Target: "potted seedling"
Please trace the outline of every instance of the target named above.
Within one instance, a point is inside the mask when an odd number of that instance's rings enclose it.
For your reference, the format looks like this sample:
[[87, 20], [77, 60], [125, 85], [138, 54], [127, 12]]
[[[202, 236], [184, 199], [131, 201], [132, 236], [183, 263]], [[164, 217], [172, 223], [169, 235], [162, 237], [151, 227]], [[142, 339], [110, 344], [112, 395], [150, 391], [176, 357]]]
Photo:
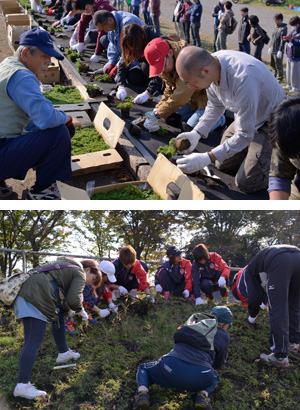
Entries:
[[48, 30], [49, 34], [54, 35], [55, 31], [54, 27], [49, 27]]
[[39, 18], [35, 21], [40, 25], [38, 26], [42, 26], [43, 22], [41, 18]]
[[103, 93], [103, 89], [99, 86], [96, 84], [89, 84], [85, 85], [88, 95], [93, 98], [98, 96], [102, 94]]
[[69, 47], [66, 51], [67, 57], [68, 59], [74, 63], [75, 63], [77, 59], [81, 59], [81, 58], [80, 54], [70, 48]]
[[83, 71], [82, 70], [82, 62], [80, 58], [77, 58], [75, 63], [76, 65], [76, 70], [79, 72]]
[[118, 104], [118, 105], [116, 108], [121, 110], [121, 117], [124, 119], [128, 119], [130, 115], [130, 110], [133, 108], [132, 99], [133, 98], [127, 97], [123, 103]]

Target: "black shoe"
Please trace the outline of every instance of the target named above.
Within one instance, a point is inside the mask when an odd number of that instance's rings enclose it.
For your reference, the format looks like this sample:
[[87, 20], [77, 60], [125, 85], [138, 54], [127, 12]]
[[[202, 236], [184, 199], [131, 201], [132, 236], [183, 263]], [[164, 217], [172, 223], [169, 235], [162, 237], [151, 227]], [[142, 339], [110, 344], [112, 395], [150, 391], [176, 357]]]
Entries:
[[27, 194], [27, 200], [61, 200], [61, 197], [57, 186], [55, 182], [53, 184], [46, 188], [40, 191], [36, 191], [34, 187], [30, 189], [30, 190]]
[[140, 392], [139, 394], [138, 392], [135, 398], [134, 409], [147, 408], [150, 406], [149, 398], [149, 394], [145, 392]]
[[189, 132], [193, 130], [193, 127], [192, 127], [185, 122], [183, 121], [181, 125], [181, 128], [183, 132]]
[[199, 392], [196, 397], [194, 404], [194, 408], [197, 409], [205, 409], [212, 410], [212, 408], [209, 402], [209, 400], [204, 393], [200, 392]]

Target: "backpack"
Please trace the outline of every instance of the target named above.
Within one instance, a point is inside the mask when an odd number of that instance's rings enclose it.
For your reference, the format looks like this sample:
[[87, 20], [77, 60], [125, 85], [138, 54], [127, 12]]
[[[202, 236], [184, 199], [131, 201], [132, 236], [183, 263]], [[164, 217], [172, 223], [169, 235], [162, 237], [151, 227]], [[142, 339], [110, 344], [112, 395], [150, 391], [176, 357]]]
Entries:
[[217, 331], [218, 325], [217, 318], [216, 320], [215, 316], [204, 313], [195, 313], [186, 321], [184, 325], [175, 332], [174, 337], [175, 344], [178, 343], [184, 343], [192, 346], [200, 350], [207, 352], [214, 350], [214, 338]]
[[267, 45], [269, 43], [270, 39], [266, 31], [262, 28], [261, 28], [264, 35], [263, 41], [265, 45], [266, 44]]
[[238, 24], [237, 20], [233, 17], [231, 17], [229, 24], [227, 28], [227, 34], [232, 34], [235, 30]]
[[0, 300], [6, 305], [11, 305], [17, 297], [20, 290], [24, 282], [31, 277], [35, 273], [43, 272], [48, 273], [48, 271], [53, 270], [67, 268], [71, 267], [78, 268], [78, 265], [65, 264], [63, 265], [55, 265], [43, 268], [35, 269], [31, 270], [27, 272], [21, 272], [11, 276], [5, 279], [0, 282]]

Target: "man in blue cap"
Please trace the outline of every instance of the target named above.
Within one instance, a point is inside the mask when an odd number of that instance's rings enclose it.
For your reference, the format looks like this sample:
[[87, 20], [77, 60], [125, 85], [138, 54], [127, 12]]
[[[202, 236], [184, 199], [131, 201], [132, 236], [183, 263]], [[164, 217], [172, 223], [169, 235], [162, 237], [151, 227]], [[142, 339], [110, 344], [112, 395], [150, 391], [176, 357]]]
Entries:
[[61, 60], [65, 57], [55, 50], [51, 37], [45, 30], [35, 28], [20, 35], [19, 46], [14, 57], [8, 57], [0, 65], [0, 121], [1, 125], [0, 134], [0, 196], [8, 196], [12, 191], [5, 181], [9, 178], [24, 179], [29, 169], [36, 167], [36, 180], [35, 184], [28, 193], [27, 199], [37, 200], [54, 199], [61, 199], [56, 185], [56, 180], [65, 181], [72, 177], [71, 164], [71, 144], [70, 139], [74, 134], [75, 130], [72, 122], [72, 118], [63, 112], [55, 109], [50, 101], [45, 98], [40, 89], [39, 80], [47, 71], [53, 57]]
[[138, 369], [136, 378], [138, 386], [138, 391], [135, 398], [134, 409], [145, 408], [150, 407], [149, 394], [149, 386], [153, 384], [168, 388], [175, 388], [179, 390], [186, 390], [194, 392], [194, 409], [207, 409], [212, 410], [208, 396], [216, 387], [220, 379], [215, 369], [220, 368], [227, 360], [230, 338], [227, 331], [232, 323], [232, 313], [228, 307], [222, 306], [217, 306], [211, 311], [210, 315], [199, 313], [193, 314], [186, 322], [183, 326], [180, 326], [174, 335], [174, 340], [175, 344], [170, 352], [154, 362], [146, 363], [141, 364]]
[[175, 246], [170, 246], [167, 250], [168, 261], [163, 262], [156, 272], [155, 279], [156, 291], [163, 294], [166, 300], [170, 299], [170, 293], [176, 296], [182, 295], [186, 298], [188, 298], [192, 289], [192, 274], [191, 269], [192, 265], [190, 261], [185, 259], [181, 257], [182, 251]]

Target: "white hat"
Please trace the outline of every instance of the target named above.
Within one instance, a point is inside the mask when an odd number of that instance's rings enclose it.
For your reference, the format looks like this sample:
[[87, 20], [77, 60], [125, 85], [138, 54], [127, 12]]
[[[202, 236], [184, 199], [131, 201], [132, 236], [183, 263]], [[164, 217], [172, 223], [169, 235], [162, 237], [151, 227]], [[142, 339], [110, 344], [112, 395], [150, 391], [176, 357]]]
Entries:
[[102, 272], [107, 275], [110, 282], [112, 283], [116, 282], [115, 271], [115, 267], [112, 262], [106, 261], [102, 261], [99, 265], [99, 267]]

